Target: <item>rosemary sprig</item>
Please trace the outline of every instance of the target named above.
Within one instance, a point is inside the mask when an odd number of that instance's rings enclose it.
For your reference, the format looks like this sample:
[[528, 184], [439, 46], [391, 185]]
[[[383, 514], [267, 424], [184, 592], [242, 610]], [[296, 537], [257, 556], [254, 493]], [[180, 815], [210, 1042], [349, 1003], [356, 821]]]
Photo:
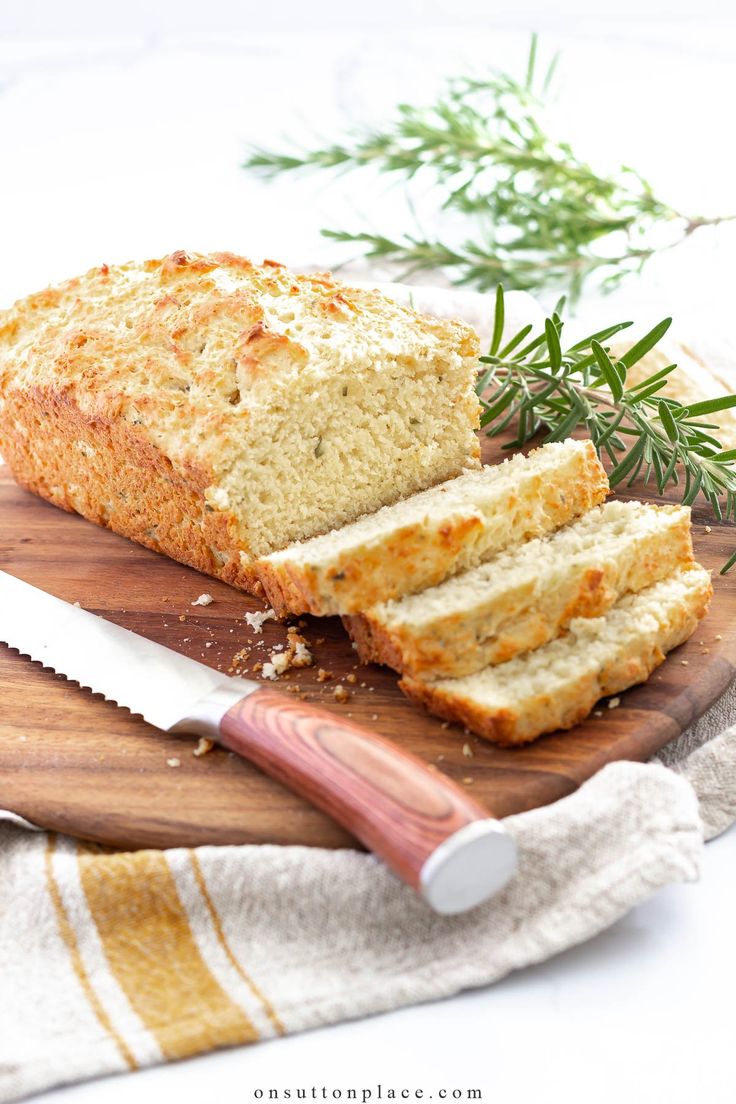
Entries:
[[[668, 330], [671, 319], [661, 321], [620, 358], [611, 357], [604, 342], [628, 326], [629, 322], [615, 324], [588, 336], [563, 350], [561, 339], [563, 300], [545, 323], [544, 331], [534, 336], [529, 325], [501, 346], [504, 318], [504, 290], [499, 286], [496, 297], [493, 336], [488, 355], [480, 357], [483, 367], [477, 386], [483, 410], [481, 424], [492, 437], [513, 426], [517, 436], [505, 447], [518, 447], [542, 431], [544, 442], [562, 440], [579, 428], [586, 429], [599, 453], [607, 455], [611, 463], [609, 480], [612, 487], [625, 482], [629, 486], [642, 474], [645, 483], [653, 480], [660, 494], [670, 485], [680, 486], [682, 502], [689, 505], [702, 493], [719, 520], [736, 520], [736, 449], [723, 451], [718, 435], [718, 426], [707, 420], [709, 415], [736, 405], [736, 394], [686, 405], [662, 393], [675, 366], [669, 365], [633, 386], [627, 386], [627, 371], [650, 351]], [[736, 551], [721, 570], [728, 571], [736, 562]]]
[[[312, 150], [284, 154], [260, 149], [251, 150], [243, 166], [269, 178], [296, 170], [325, 169], [339, 172], [371, 166], [378, 171], [431, 182], [437, 192], [438, 210], [433, 225], [441, 225], [441, 211], [463, 215], [468, 230], [459, 242], [420, 232], [393, 237], [365, 231], [323, 230], [324, 235], [338, 242], [358, 245], [365, 256], [398, 262], [404, 279], [423, 269], [442, 269], [456, 282], [488, 290], [502, 280], [507, 287], [531, 289], [551, 284], [566, 285], [576, 297], [587, 277], [600, 269], [604, 286], [611, 287], [632, 271], [638, 271], [658, 249], [671, 247], [705, 225], [716, 224], [724, 219], [688, 218], [655, 196], [650, 186], [635, 170], [623, 166], [614, 176], [603, 176], [575, 154], [570, 145], [551, 136], [545, 127], [545, 101], [557, 60], [556, 56], [540, 81], [537, 77], [537, 39], [533, 38], [524, 82], [498, 70], [481, 79], [459, 78], [450, 81], [433, 106], [399, 105], [396, 118], [384, 130], [364, 131], [351, 140]], [[653, 243], [652, 229], [666, 223], [672, 228], [665, 245]]]

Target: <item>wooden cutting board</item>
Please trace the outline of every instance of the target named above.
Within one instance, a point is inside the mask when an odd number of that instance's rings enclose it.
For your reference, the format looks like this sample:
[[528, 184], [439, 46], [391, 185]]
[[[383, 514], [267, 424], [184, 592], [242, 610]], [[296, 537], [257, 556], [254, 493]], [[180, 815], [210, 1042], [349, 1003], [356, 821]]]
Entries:
[[[270, 842], [329, 847], [355, 846], [355, 841], [331, 820], [235, 756], [219, 748], [195, 758], [191, 738], [164, 735], [128, 713], [0, 645], [0, 805], [40, 825], [110, 845], [136, 848]], [[608, 762], [620, 759], [645, 760], [699, 717], [723, 692], [736, 673], [736, 575], [721, 577], [717, 572], [736, 543], [736, 527], [716, 524], [705, 507], [694, 509], [694, 543], [699, 560], [714, 571], [715, 596], [710, 613], [690, 641], [671, 655], [646, 684], [622, 695], [620, 707], [610, 709], [604, 702], [592, 717], [569, 732], [550, 735], [523, 749], [501, 750], [425, 714], [404, 699], [390, 670], [360, 666], [338, 619], [304, 619], [316, 661], [313, 669], [290, 672], [278, 685], [303, 687], [305, 699], [332, 708], [396, 741], [465, 786], [498, 817], [529, 809], [564, 797]], [[16, 487], [6, 468], [0, 467], [0, 568], [165, 645], [226, 671], [250, 667], [285, 639], [285, 627], [268, 621], [256, 637], [244, 620], [245, 611], [263, 609], [263, 603], [53, 507]], [[497, 460], [501, 447], [484, 440], [485, 461]], [[336, 703], [333, 688], [339, 683], [351, 693], [347, 704]], [[191, 606], [203, 591], [216, 599], [208, 608]], [[331, 681], [317, 682], [318, 666], [333, 673]], [[655, 498], [635, 486], [625, 497]], [[244, 649], [251, 651], [246, 660], [234, 658]]]

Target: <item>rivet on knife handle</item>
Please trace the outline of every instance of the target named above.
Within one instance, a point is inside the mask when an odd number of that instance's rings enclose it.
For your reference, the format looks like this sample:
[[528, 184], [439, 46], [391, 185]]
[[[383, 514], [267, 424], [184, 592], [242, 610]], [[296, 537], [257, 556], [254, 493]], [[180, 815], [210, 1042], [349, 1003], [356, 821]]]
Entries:
[[220, 721], [220, 741], [328, 813], [378, 855], [397, 875], [422, 894], [435, 911], [449, 915], [473, 908], [504, 886], [516, 868], [515, 842], [498, 821], [450, 780], [430, 770], [421, 760], [334, 713], [311, 707], [265, 686], [245, 697], [229, 708]]

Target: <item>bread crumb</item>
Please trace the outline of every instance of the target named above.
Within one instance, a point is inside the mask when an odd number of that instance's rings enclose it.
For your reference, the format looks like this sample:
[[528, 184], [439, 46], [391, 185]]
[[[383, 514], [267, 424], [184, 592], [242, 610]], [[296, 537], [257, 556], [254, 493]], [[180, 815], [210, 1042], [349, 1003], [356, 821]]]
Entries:
[[473, 784], [474, 780], [472, 777], [467, 777], [462, 780], [465, 785], [469, 785]]
[[313, 658], [307, 642], [296, 627], [290, 627], [287, 631], [287, 642], [286, 647], [282, 644], [275, 645], [270, 655], [270, 661], [263, 665], [263, 678], [274, 679], [284, 674], [292, 668], [302, 668], [312, 666]]
[[374, 721], [378, 721], [378, 719], [379, 719], [377, 714], [373, 714], [372, 716], [371, 714], [371, 720]]
[[689, 661], [685, 660], [681, 660], [681, 665], [684, 666], [689, 666]]
[[[290, 668], [290, 658], [288, 652], [283, 652], [279, 653], [275, 652], [271, 654], [271, 663], [278, 675], [284, 674]], [[265, 672], [265, 664], [264, 666], [264, 674]]]
[[198, 743], [194, 749], [192, 754], [196, 757], [202, 757], [211, 751], [214, 746], [214, 741], [205, 737], [200, 737]]
[[443, 721], [440, 727], [445, 730], [449, 728], [450, 721]]
[[180, 766], [181, 762], [179, 758], [174, 757], [167, 759], [167, 765], [172, 768], [176, 768]]
[[205, 648], [209, 648], [212, 647], [214, 642], [212, 641], [208, 641], [210, 642], [205, 642]]
[[355, 674], [351, 672], [346, 675], [346, 681], [351, 684], [357, 684], [357, 678]]
[[705, 528], [705, 533], [709, 534], [712, 532], [712, 528], [710, 525], [706, 525]]
[[77, 608], [81, 608], [81, 604], [79, 601], [75, 601], [73, 604], [73, 606]]
[[258, 662], [253, 665], [252, 672], [255, 673], [259, 673], [263, 668], [263, 664], [260, 662]]
[[179, 616], [178, 620], [181, 622], [186, 622], [186, 615], [183, 614]]
[[235, 669], [243, 665], [245, 661], [249, 658], [251, 651], [247, 648], [242, 648], [232, 656], [230, 665], [228, 669], [228, 674], [239, 673], [241, 672]]
[[214, 602], [214, 599], [212, 595], [208, 593], [202, 593], [196, 600], [191, 603], [192, 606], [208, 606]]
[[473, 750], [469, 743], [464, 743], [462, 750], [463, 756], [466, 758], [473, 758], [474, 754]]
[[274, 608], [270, 608], [264, 611], [246, 612], [244, 618], [251, 629], [257, 634], [262, 633], [262, 625], [266, 620], [276, 619], [276, 614]]
[[620, 706], [620, 697], [614, 697], [609, 700], [608, 705], [608, 709], [614, 709]]
[[300, 633], [296, 627], [290, 627], [287, 631], [287, 653], [290, 657], [290, 666], [296, 668], [302, 668], [312, 666], [313, 662], [313, 657], [308, 645], [307, 639]]
[[333, 677], [333, 673], [320, 667], [317, 672], [316, 681], [320, 683], [323, 683], [332, 679]]
[[600, 710], [596, 710], [593, 715], [597, 717], [601, 717], [605, 714]]
[[437, 757], [437, 761], [444, 761], [445, 757], [445, 755], [443, 754], [438, 754]]
[[716, 634], [714, 638], [717, 641], [721, 641], [723, 638], [721, 634]]
[[320, 646], [324, 644], [325, 642], [325, 638], [323, 637], [318, 637], [315, 642], [316, 646]]
[[336, 701], [343, 704], [349, 701], [351, 696], [342, 684], [337, 684], [333, 691], [333, 695]]

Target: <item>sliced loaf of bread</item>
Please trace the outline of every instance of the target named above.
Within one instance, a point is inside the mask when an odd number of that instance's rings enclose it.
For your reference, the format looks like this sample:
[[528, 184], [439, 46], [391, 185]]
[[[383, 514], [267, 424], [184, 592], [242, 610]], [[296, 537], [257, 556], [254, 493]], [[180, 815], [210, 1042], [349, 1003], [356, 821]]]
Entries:
[[308, 612], [317, 615], [351, 613], [436, 585], [450, 575], [477, 565], [502, 549], [550, 532], [603, 501], [608, 490], [607, 478], [590, 441], [571, 441], [549, 444], [524, 456], [520, 454], [500, 464], [470, 472], [320, 537], [293, 544], [258, 561], [254, 567], [272, 605], [279, 614]]
[[373, 290], [346, 287], [325, 274], [296, 275], [271, 260], [260, 265], [230, 253], [199, 255], [179, 251], [159, 260], [100, 267], [21, 301], [0, 315], [0, 451], [19, 482], [48, 500], [236, 586], [253, 590], [252, 560], [289, 544], [330, 530], [479, 465], [477, 376], [479, 341], [469, 326], [420, 315]]
[[552, 534], [502, 552], [476, 568], [450, 578], [434, 588], [343, 618], [363, 662], [383, 662], [399, 671], [426, 678], [459, 677], [508, 660], [553, 640], [575, 616], [594, 617], [606, 612], [624, 593], [639, 591], [693, 560], [689, 508], [677, 506], [658, 507], [640, 502], [608, 501]]
[[709, 572], [696, 564], [688, 565], [637, 594], [626, 595], [603, 617], [574, 619], [567, 634], [538, 649], [463, 678], [427, 681], [405, 676], [399, 684], [407, 696], [445, 719], [461, 722], [480, 736], [502, 746], [526, 744], [545, 732], [569, 728], [586, 717], [600, 697], [617, 693], [644, 680], [663, 661], [665, 654], [688, 638], [707, 609], [712, 592]]

